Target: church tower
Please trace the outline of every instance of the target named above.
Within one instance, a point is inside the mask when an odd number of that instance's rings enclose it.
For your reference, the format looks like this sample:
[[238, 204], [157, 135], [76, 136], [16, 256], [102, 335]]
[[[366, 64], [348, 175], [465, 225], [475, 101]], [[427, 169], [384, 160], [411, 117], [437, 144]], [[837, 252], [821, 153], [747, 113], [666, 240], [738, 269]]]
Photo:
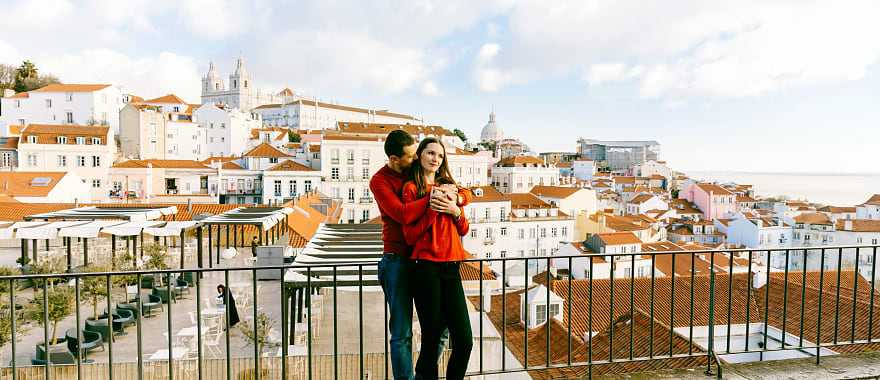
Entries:
[[229, 91], [232, 98], [230, 104], [235, 107], [242, 109], [251, 109], [250, 98], [251, 79], [246, 69], [245, 69], [243, 57], [238, 57], [236, 64], [236, 68], [233, 74], [229, 76], [230, 84]]
[[202, 80], [202, 97], [211, 93], [221, 92], [225, 90], [224, 85], [222, 80], [218, 74], [214, 64], [210, 61], [208, 73]]

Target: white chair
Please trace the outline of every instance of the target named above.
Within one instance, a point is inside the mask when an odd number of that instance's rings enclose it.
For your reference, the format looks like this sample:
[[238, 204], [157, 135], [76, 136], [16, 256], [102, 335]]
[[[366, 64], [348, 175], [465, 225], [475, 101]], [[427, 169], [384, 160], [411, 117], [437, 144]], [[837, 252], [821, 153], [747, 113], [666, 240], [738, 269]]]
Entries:
[[214, 332], [216, 333], [207, 334], [203, 340], [203, 344], [212, 357], [217, 358], [221, 358], [222, 354], [220, 339], [223, 333], [219, 332]]

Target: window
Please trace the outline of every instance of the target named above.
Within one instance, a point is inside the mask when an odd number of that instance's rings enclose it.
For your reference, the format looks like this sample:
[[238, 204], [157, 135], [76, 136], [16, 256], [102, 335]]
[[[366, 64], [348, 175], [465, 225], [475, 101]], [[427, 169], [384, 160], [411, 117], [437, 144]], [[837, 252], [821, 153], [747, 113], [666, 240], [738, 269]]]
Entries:
[[60, 167], [66, 167], [67, 165], [66, 156], [62, 155], [58, 155], [57, 158], [57, 166]]
[[68, 138], [65, 136], [58, 136], [57, 139], [57, 143], [60, 144], [67, 144], [68, 142]]
[[363, 210], [362, 213], [362, 217], [361, 221], [364, 222], [368, 220], [369, 220], [370, 215], [370, 211], [368, 210]]
[[214, 123], [212, 122], [210, 123], [209, 124], [209, 129], [213, 129], [214, 127]]
[[348, 201], [351, 203], [353, 203], [355, 199], [355, 189], [353, 188], [349, 188], [348, 191]]
[[872, 239], [871, 242], [872, 245], [877, 245], [878, 243], [878, 239]]
[[562, 226], [564, 227], [561, 227], [561, 236], [563, 237], [567, 237], [568, 235], [568, 230], [566, 226]]
[[[20, 100], [15, 100], [14, 105], [15, 103], [15, 108], [20, 108]], [[23, 124], [25, 123], [20, 123]]]
[[505, 221], [507, 218], [506, 212], [506, 208], [505, 207], [501, 207], [500, 210], [500, 219], [501, 221]]
[[541, 233], [540, 237], [542, 238], [546, 238], [547, 236], [547, 232], [546, 228], [541, 228]]
[[346, 154], [347, 156], [347, 163], [352, 164], [354, 163], [354, 157], [355, 155], [353, 150], [347, 150]]
[[369, 179], [369, 168], [365, 167], [363, 168], [362, 169], [362, 179], [366, 180]]
[[521, 240], [525, 238], [525, 230], [521, 228], [519, 229], [518, 230], [518, 238]]
[[92, 137], [91, 140], [91, 144], [94, 145], [100, 145], [101, 143], [101, 138], [97, 137]]
[[225, 129], [225, 123], [220, 123], [220, 127], [221, 129]]
[[489, 220], [490, 216], [490, 208], [487, 207], [485, 210], [485, 219], [488, 220]]
[[500, 235], [503, 236], [507, 236], [507, 227], [501, 227], [500, 230]]
[[304, 183], [304, 190], [307, 194], [308, 193], [312, 191], [312, 184], [311, 180], [306, 180]]
[[551, 230], [551, 236], [553, 237], [557, 237], [558, 235], [558, 229], [556, 227], [552, 227]]
[[3, 167], [7, 167], [11, 166], [12, 162], [12, 153], [10, 152], [3, 152], [2, 157], [2, 165]]
[[114, 181], [112, 184], [113, 190], [118, 191], [122, 189], [122, 182], [118, 181]]
[[476, 228], [472, 228], [471, 231], [471, 238], [477, 238], [478, 234], [478, 232]]
[[280, 180], [275, 180], [274, 183], [274, 193], [276, 197], [278, 197], [282, 196], [282, 181]]
[[95, 188], [99, 188], [101, 187], [101, 183], [100, 179], [93, 179], [92, 182], [92, 187]]
[[77, 160], [77, 166], [80, 167], [85, 167], [86, 165], [86, 157], [84, 156], [76, 156]]
[[32, 167], [36, 167], [37, 165], [37, 158], [36, 154], [28, 154], [27, 159], [28, 165]]
[[67, 111], [66, 114], [66, 121], [69, 125], [70, 124], [74, 123], [73, 113], [71, 111]]
[[354, 168], [352, 167], [347, 167], [346, 174], [346, 179], [350, 181], [354, 180]]
[[237, 202], [238, 204], [242, 204], [246, 203], [246, 198], [242, 196], [238, 196], [240, 197], [237, 197]]
[[295, 196], [297, 192], [297, 186], [296, 181], [290, 180], [289, 183], [289, 192], [290, 196]]
[[331, 168], [331, 180], [338, 180], [339, 178], [339, 171], [340, 171], [338, 167], [335, 167]]
[[73, 94], [71, 93], [65, 93], [65, 99], [67, 102], [71, 102], [73, 99]]
[[507, 252], [505, 251], [500, 251], [500, 256], [501, 258], [505, 258], [507, 254]]
[[76, 137], [75, 140], [77, 145], [85, 145], [85, 138], [80, 136], [78, 137]]
[[100, 167], [101, 165], [100, 156], [92, 156], [92, 166], [95, 167]]
[[530, 228], [529, 231], [529, 238], [532, 239], [536, 238], [536, 229], [534, 228]]
[[[221, 142], [225, 142], [225, 137], [221, 137], [220, 140]], [[276, 160], [277, 162], [277, 159]]]
[[52, 108], [52, 101], [51, 99], [47, 99], [45, 100], [46, 108]]
[[487, 228], [485, 231], [485, 238], [488, 239], [492, 238], [492, 230], [491, 228]]
[[29, 135], [28, 138], [28, 143], [36, 144], [37, 142], [37, 136], [33, 135]]
[[279, 159], [276, 157], [270, 157], [269, 159], [269, 163], [275, 164], [278, 163]]

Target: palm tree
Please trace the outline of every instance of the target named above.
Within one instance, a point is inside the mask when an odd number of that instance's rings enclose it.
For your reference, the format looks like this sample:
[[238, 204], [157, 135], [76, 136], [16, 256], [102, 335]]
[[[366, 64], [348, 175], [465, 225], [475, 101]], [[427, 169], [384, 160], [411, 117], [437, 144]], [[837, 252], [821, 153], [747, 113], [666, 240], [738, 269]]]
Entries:
[[38, 70], [34, 64], [28, 60], [24, 60], [22, 64], [17, 71], [17, 77], [22, 80], [24, 79], [37, 78], [38, 74]]

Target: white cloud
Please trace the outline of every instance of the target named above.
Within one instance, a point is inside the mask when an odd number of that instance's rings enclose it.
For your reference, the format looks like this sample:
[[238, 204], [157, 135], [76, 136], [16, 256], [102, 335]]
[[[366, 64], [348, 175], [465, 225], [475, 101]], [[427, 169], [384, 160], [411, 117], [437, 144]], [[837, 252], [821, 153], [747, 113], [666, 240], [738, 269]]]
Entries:
[[194, 103], [200, 102], [200, 77], [195, 60], [191, 57], [183, 56], [168, 52], [162, 52], [157, 55], [134, 57], [109, 49], [95, 49], [58, 56], [45, 56], [39, 57], [44, 72], [53, 73], [69, 83], [110, 83], [122, 86], [124, 91], [145, 97], [153, 97], [171, 93], [175, 93], [187, 101]]
[[525, 78], [525, 73], [520, 70], [513, 69], [511, 70], [501, 69], [495, 65], [495, 60], [501, 51], [501, 46], [496, 43], [488, 43], [481, 46], [474, 66], [473, 75], [480, 90], [487, 92], [495, 92], [504, 87], [511, 84], [521, 83]]
[[441, 91], [440, 91], [435, 82], [429, 80], [423, 83], [421, 90], [421, 94], [428, 96], [438, 96], [442, 95]]
[[180, 22], [185, 25], [197, 36], [210, 39], [217, 40], [233, 37], [245, 32], [250, 24], [254, 24], [253, 13], [244, 0], [185, 0], [181, 4]]
[[[868, 0], [858, 0], [845, 3], [753, 0], [734, 2], [712, 2], [693, 0], [672, 3], [629, 0], [557, 3], [526, 1], [514, 6], [509, 19], [511, 40], [504, 51], [493, 58], [493, 69], [500, 72], [527, 71], [532, 79], [585, 71], [581, 76], [590, 85], [637, 78], [641, 97], [673, 97], [708, 96], [731, 97], [755, 96], [788, 87], [840, 82], [861, 79], [868, 67], [880, 60], [880, 25], [873, 16], [880, 13], [880, 3]], [[643, 68], [634, 74], [612, 62], [635, 62]]]

